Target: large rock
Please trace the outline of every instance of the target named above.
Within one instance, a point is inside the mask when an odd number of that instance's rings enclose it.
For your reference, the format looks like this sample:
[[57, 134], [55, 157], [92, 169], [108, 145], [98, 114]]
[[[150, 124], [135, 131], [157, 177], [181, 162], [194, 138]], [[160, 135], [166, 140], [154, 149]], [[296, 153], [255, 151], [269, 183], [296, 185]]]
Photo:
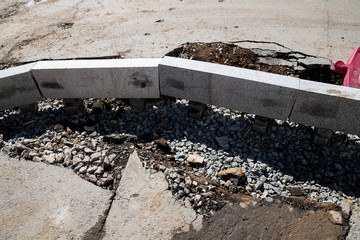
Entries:
[[152, 174], [146, 171], [142, 166], [142, 164], [136, 152], [134, 152], [130, 157], [125, 170], [107, 219], [105, 225], [105, 235], [104, 239], [170, 239], [174, 233], [190, 230], [191, 224], [195, 229], [201, 227], [202, 219], [196, 215], [195, 211], [190, 206], [186, 207], [174, 198], [168, 189], [168, 185], [162, 172]]
[[66, 169], [40, 163], [12, 159], [0, 154], [0, 239], [77, 239], [93, 237], [100, 231], [110, 205], [112, 194], [110, 191], [104, 190], [78, 177], [73, 171]]

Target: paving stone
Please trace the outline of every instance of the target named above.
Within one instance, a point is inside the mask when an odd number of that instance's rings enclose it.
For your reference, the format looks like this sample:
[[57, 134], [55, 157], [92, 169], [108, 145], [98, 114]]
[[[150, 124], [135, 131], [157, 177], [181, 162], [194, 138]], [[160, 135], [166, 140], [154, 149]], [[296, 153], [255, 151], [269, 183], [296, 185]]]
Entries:
[[30, 69], [35, 65], [33, 63], [24, 65], [3, 70], [0, 71], [0, 111], [20, 106], [25, 105], [31, 104], [41, 100], [42, 97], [31, 75]]
[[202, 219], [198, 217], [190, 205], [186, 207], [176, 200], [168, 189], [168, 184], [163, 173], [159, 172], [153, 174], [148, 172], [144, 169], [136, 151], [130, 157], [124, 172], [113, 203], [105, 224], [105, 235], [103, 239], [171, 239], [172, 235], [178, 232], [189, 231], [192, 224], [195, 229], [199, 229], [202, 224]]
[[158, 68], [159, 59], [113, 59], [109, 60], [79, 60], [57, 61], [41, 61], [36, 64], [32, 71], [44, 96], [50, 98], [87, 98], [91, 97], [96, 98], [158, 98], [160, 95], [159, 91]]
[[353, 88], [322, 83], [304, 80], [300, 80], [300, 91], [298, 92], [297, 99], [290, 117], [291, 121], [312, 126], [341, 131], [358, 135], [360, 134], [360, 127], [358, 123], [360, 116], [360, 89]]
[[169, 57], [165, 57], [159, 64], [160, 87], [160, 91], [162, 95], [186, 99], [206, 104], [211, 104], [232, 109], [239, 110], [243, 112], [252, 113], [271, 118], [286, 120], [289, 116], [294, 103], [299, 86], [299, 79], [286, 76], [251, 70], [197, 61]]
[[41, 163], [11, 159], [0, 153], [0, 239], [86, 239], [90, 236], [94, 237], [101, 229], [102, 223], [110, 206], [112, 194], [111, 192], [100, 188], [82, 179], [70, 170]]

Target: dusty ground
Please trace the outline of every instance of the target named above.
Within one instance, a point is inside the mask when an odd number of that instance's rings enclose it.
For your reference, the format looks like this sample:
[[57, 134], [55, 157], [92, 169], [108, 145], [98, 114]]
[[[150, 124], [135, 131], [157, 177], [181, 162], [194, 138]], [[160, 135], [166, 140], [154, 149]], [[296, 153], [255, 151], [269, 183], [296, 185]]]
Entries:
[[119, 56], [126, 58], [140, 58], [161, 57], [171, 49], [178, 47], [182, 42], [246, 41], [246, 40], [277, 43], [298, 51], [317, 56], [322, 56], [331, 60], [346, 60], [351, 52], [358, 46], [360, 35], [358, 16], [360, 4], [357, 0], [342, 2], [333, 0], [307, 1], [245, 0], [241, 1], [219, 0], [184, 0], [170, 1], [136, 0], [130, 1], [108, 0], [2, 0], [0, 4], [0, 61], [8, 61], [12, 59], [18, 62], [36, 61], [42, 59], [64, 59], [84, 57]]

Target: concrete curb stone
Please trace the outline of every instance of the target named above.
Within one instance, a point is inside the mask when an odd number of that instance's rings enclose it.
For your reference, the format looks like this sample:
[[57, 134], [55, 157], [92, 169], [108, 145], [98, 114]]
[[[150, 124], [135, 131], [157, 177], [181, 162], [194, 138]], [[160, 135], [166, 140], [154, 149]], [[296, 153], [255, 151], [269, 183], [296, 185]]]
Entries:
[[160, 98], [158, 75], [158, 65], [159, 59], [106, 59], [104, 60], [79, 60], [57, 61], [41, 61], [36, 63], [32, 70], [34, 76], [45, 98]]
[[0, 111], [16, 107], [33, 103], [42, 99], [41, 93], [39, 92], [37, 87], [31, 74], [31, 70], [35, 63], [31, 63], [24, 65], [3, 70], [0, 71]]

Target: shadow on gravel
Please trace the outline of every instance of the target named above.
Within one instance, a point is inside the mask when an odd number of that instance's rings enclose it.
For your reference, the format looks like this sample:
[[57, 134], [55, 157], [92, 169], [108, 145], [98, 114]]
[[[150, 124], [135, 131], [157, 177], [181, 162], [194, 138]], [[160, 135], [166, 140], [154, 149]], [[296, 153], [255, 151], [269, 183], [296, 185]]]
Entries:
[[[134, 113], [122, 110], [116, 111], [107, 110], [105, 106], [98, 114], [88, 113], [84, 110], [72, 115], [65, 115], [63, 108], [53, 111], [47, 111], [24, 114], [15, 114], [9, 115], [0, 120], [0, 131], [3, 135], [4, 141], [25, 138], [37, 138], [46, 131], [56, 129], [56, 125], [60, 124], [75, 131], [84, 131], [84, 126], [89, 132], [95, 130], [102, 135], [113, 133], [129, 133], [139, 136], [140, 141], [147, 142], [162, 138], [172, 140], [176, 139], [181, 140], [185, 137], [194, 144], [199, 143], [218, 151], [220, 150], [228, 152], [230, 156], [240, 156], [244, 159], [252, 159], [256, 162], [263, 162], [285, 175], [293, 176], [295, 181], [308, 181], [314, 184], [319, 184], [349, 196], [360, 197], [360, 140], [350, 138], [346, 134], [334, 133], [327, 146], [316, 146], [311, 143], [312, 129], [306, 126], [292, 126], [285, 122], [280, 125], [274, 120], [270, 125], [266, 134], [262, 136], [256, 133], [248, 131], [252, 124], [252, 118], [245, 118], [238, 114], [236, 116], [215, 111], [209, 108], [201, 119], [193, 119], [186, 117], [188, 106], [174, 103], [173, 99], [164, 98], [165, 104], [156, 104], [156, 108], [150, 105], [144, 113]], [[217, 144], [215, 137], [229, 136], [229, 149], [224, 149]]]

